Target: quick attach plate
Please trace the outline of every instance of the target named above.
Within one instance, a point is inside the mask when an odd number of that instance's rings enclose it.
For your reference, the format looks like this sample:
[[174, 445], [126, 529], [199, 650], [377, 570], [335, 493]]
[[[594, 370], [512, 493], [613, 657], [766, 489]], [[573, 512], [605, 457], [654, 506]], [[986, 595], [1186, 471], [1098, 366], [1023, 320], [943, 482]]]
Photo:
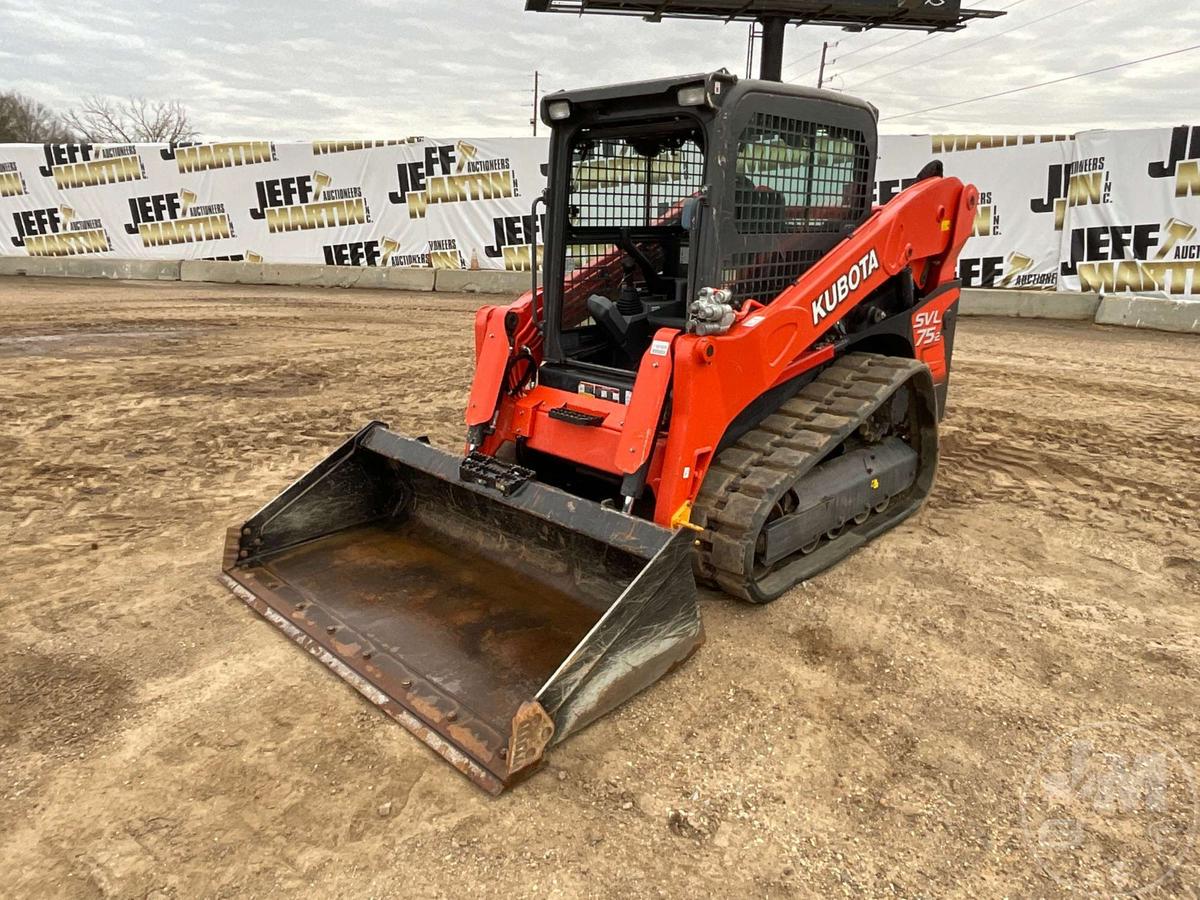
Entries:
[[535, 476], [535, 471], [518, 465], [509, 465], [477, 451], [472, 451], [462, 460], [459, 470], [459, 476], [462, 481], [476, 484], [497, 490], [504, 496], [510, 496], [516, 493], [524, 484]]

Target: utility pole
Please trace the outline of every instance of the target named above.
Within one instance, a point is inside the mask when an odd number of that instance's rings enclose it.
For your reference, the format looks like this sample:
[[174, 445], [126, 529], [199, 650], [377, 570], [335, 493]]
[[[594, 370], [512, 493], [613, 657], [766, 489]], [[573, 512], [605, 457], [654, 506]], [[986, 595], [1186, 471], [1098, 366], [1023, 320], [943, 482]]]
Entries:
[[783, 16], [765, 16], [758, 19], [761, 29], [760, 76], [761, 80], [778, 82], [782, 80], [782, 68], [785, 30], [789, 20]]
[[822, 89], [824, 82], [824, 78], [827, 58], [827, 54], [830, 44], [827, 40], [823, 45], [818, 80], [818, 89]]
[[539, 112], [540, 86], [540, 72], [535, 69], [534, 76], [533, 99], [533, 112], [531, 117], [532, 133], [535, 138], [537, 135], [537, 128]]

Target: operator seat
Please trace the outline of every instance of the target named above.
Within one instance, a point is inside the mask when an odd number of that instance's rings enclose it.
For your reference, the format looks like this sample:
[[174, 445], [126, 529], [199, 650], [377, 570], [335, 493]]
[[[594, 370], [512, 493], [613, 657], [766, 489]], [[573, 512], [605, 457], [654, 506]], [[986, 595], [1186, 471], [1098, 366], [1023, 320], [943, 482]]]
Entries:
[[787, 202], [784, 193], [764, 185], [757, 185], [745, 175], [738, 175], [735, 190], [735, 211], [739, 230], [745, 233], [776, 233], [786, 230], [784, 226], [787, 219]]

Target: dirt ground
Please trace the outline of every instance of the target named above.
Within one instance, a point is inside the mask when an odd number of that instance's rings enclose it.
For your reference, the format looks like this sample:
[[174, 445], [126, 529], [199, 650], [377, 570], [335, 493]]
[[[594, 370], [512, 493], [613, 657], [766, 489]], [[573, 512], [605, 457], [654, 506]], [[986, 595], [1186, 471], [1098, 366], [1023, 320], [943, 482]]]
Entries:
[[[7, 897], [705, 896], [1053, 896], [1121, 885], [1093, 878], [1124, 864], [1131, 879], [1143, 874], [1136, 844], [1093, 843], [1046, 863], [1031, 842], [1025, 785], [1055, 742], [1083, 725], [1121, 722], [1200, 767], [1200, 339], [1060, 323], [967, 318], [961, 322], [939, 482], [925, 510], [842, 565], [762, 609], [704, 595], [707, 645], [673, 676], [553, 751], [544, 772], [499, 799], [488, 798], [216, 584], [223, 534], [371, 418], [457, 448], [470, 372], [473, 298], [440, 295], [0, 278], [0, 849]], [[1186, 830], [1185, 777], [1132, 810], [1167, 816], [1166, 829]], [[1200, 896], [1199, 845], [1158, 888], [1160, 896]]]

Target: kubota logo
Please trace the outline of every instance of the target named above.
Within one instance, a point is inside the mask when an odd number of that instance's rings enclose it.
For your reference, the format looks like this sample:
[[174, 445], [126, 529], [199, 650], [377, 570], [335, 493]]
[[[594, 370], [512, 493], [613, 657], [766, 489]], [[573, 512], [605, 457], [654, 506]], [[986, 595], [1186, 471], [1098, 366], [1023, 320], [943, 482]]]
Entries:
[[876, 252], [873, 248], [866, 254], [844, 274], [838, 277], [812, 304], [813, 325], [817, 325], [825, 318], [832, 313], [881, 266]]

